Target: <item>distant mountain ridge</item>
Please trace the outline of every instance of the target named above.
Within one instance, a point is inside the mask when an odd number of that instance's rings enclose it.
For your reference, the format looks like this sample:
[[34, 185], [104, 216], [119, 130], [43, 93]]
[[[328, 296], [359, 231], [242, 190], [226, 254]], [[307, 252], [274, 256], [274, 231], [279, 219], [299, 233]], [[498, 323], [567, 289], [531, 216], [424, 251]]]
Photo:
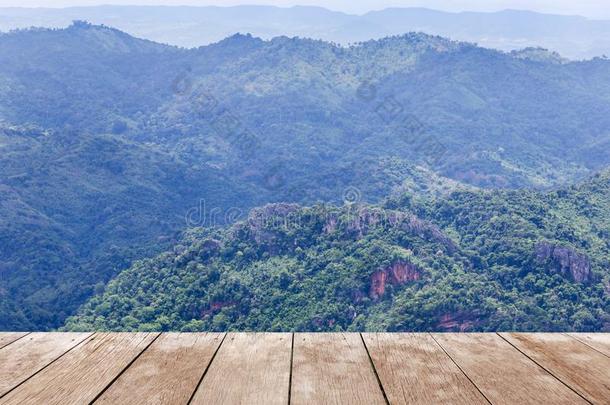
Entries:
[[45, 8], [36, 9], [14, 8], [0, 8], [0, 31], [37, 26], [58, 28], [68, 26], [72, 20], [84, 20], [116, 27], [133, 35], [165, 43], [188, 47], [197, 47], [216, 42], [237, 32], [248, 32], [266, 39], [284, 35], [315, 38], [345, 44], [400, 34], [412, 31], [419, 31], [463, 41], [474, 42], [484, 46], [507, 51], [529, 47], [544, 47], [571, 59], [587, 59], [597, 56], [610, 55], [610, 21], [589, 19], [582, 17], [545, 14], [527, 11], [507, 10], [492, 13], [472, 12], [451, 13], [421, 8], [391, 8], [359, 15], [352, 15], [317, 7], [299, 6], [288, 8], [265, 6], [208, 7], [137, 6], [100, 6], [96, 7], [77, 7], [61, 9]]

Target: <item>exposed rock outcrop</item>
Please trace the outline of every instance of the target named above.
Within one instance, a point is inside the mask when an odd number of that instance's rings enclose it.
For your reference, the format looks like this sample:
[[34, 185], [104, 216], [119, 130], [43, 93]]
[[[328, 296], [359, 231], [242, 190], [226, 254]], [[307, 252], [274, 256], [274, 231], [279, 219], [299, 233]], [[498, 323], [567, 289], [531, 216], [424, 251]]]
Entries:
[[476, 320], [473, 314], [459, 312], [457, 313], [448, 313], [441, 316], [435, 328], [446, 332], [467, 332], [473, 330], [475, 326]]
[[261, 208], [254, 209], [250, 212], [246, 222], [238, 227], [246, 229], [257, 244], [266, 246], [270, 252], [275, 252], [279, 251], [279, 246], [275, 246], [279, 239], [282, 239], [282, 233], [298, 224], [299, 220], [298, 215], [300, 207], [296, 204], [277, 203], [279, 204], [269, 204]]
[[228, 307], [235, 306], [237, 302], [231, 301], [224, 302], [218, 301], [220, 302], [214, 302], [210, 303], [208, 307], [205, 309], [201, 311], [200, 317], [203, 318], [207, 316], [214, 315], [221, 311], [223, 308]]
[[[349, 233], [354, 234], [360, 239], [369, 232], [369, 229], [381, 225], [392, 227], [396, 227], [430, 241], [442, 244], [447, 251], [451, 253], [455, 251], [456, 247], [452, 240], [446, 235], [435, 225], [428, 221], [423, 220], [412, 214], [398, 211], [386, 210], [363, 206], [352, 210], [348, 214], [346, 219], [347, 223], [344, 229]], [[331, 224], [327, 222], [327, 228], [333, 230], [338, 228], [336, 223]]]
[[369, 292], [369, 297], [373, 299], [377, 299], [383, 296], [388, 282], [392, 285], [402, 285], [407, 283], [407, 282], [419, 280], [422, 274], [418, 267], [416, 265], [406, 262], [397, 262], [388, 267], [376, 271], [371, 277], [371, 282]]
[[336, 216], [330, 216], [326, 221], [323, 228], [323, 232], [326, 234], [330, 234], [336, 231], [337, 227], [338, 220], [337, 220]]
[[584, 254], [577, 252], [573, 249], [546, 242], [541, 242], [536, 245], [535, 252], [535, 261], [539, 264], [544, 265], [547, 271], [560, 274], [565, 277], [573, 281], [580, 283], [587, 283], [592, 280], [591, 263], [589, 258]]

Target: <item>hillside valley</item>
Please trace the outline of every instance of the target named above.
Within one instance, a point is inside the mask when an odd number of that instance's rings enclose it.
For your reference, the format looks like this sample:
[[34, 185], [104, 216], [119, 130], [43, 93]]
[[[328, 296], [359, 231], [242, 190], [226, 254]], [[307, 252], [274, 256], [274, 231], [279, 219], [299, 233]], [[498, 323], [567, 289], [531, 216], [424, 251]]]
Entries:
[[386, 201], [383, 207], [348, 205], [341, 208], [323, 205], [306, 208], [288, 204], [269, 205], [252, 211], [247, 219], [227, 229], [193, 229], [171, 250], [154, 258], [137, 262], [109, 284], [105, 291], [89, 301], [67, 324], [67, 330], [308, 331], [488, 331], [507, 330], [538, 331], [609, 331], [610, 323], [610, 172], [603, 173], [576, 187], [546, 193], [527, 191], [457, 191], [444, 198], [416, 200], [407, 194]]
[[[435, 309], [427, 324], [416, 324], [405, 318], [382, 319], [394, 297], [389, 293], [372, 300], [367, 284], [372, 273], [383, 267], [407, 270], [418, 260], [422, 272], [401, 274], [421, 286], [431, 278], [449, 284], [454, 270], [483, 289], [488, 282], [502, 283], [492, 311], [482, 313], [473, 328], [509, 327], [495, 309], [527, 313], [538, 299], [550, 309], [566, 304], [566, 312], [526, 320], [552, 329], [570, 323], [578, 330], [605, 328], [604, 274], [607, 269], [607, 174], [594, 177], [610, 165], [610, 61], [600, 58], [572, 63], [539, 48], [506, 53], [416, 32], [347, 46], [309, 39], [281, 37], [265, 40], [241, 33], [204, 47], [184, 49], [135, 38], [117, 29], [78, 21], [64, 29], [28, 29], [0, 35], [0, 329], [30, 330], [59, 328], [88, 301], [67, 326], [171, 328], [211, 327], [256, 328], [255, 320], [275, 329], [308, 328], [319, 315], [317, 306], [304, 310], [302, 320], [286, 315], [286, 324], [250, 314], [250, 310], [263, 311], [262, 303], [250, 303], [246, 309], [226, 306], [225, 321], [199, 315], [214, 306], [254, 294], [246, 279], [231, 285], [238, 271], [250, 273], [252, 281], [268, 271], [323, 282], [309, 274], [322, 268], [334, 283], [353, 283], [349, 289], [363, 293], [362, 302], [349, 301], [363, 317], [357, 322], [333, 311], [348, 301], [333, 301], [335, 292], [320, 292], [330, 307], [319, 329], [330, 329], [327, 320], [342, 328], [396, 328], [433, 329], [441, 313], [471, 313], [474, 304]], [[282, 245], [268, 248], [241, 234], [250, 209], [276, 203], [306, 217], [344, 216], [348, 207], [361, 206], [387, 213], [414, 216], [440, 232], [445, 243], [400, 229], [385, 236], [382, 226], [359, 239], [348, 234], [320, 232], [321, 219], [281, 236]], [[208, 301], [194, 301], [194, 309], [180, 309], [169, 323], [156, 319], [175, 308], [167, 301], [149, 317], [138, 312], [151, 305], [146, 295], [101, 321], [100, 308], [128, 276], [136, 283], [160, 283], [156, 270], [171, 272], [158, 294], [161, 301], [175, 277], [177, 285], [198, 284], [191, 294], [209, 294]], [[484, 229], [482, 221], [494, 212], [500, 217], [517, 202], [534, 204], [536, 220], [520, 211], [527, 233], [514, 233], [519, 243], [507, 245], [502, 260], [485, 243], [504, 243], [498, 235], [477, 236], [468, 226]], [[563, 274], [550, 275], [530, 261], [538, 243], [541, 257], [562, 262], [563, 255], [588, 258], [576, 273], [588, 274], [576, 284]], [[179, 256], [194, 251], [208, 236], [233, 250], [187, 266], [161, 265], [165, 259], [192, 262]], [[348, 271], [352, 253], [381, 243], [380, 252]], [[542, 291], [523, 304], [512, 296], [534, 288]], [[470, 212], [482, 209], [471, 226], [452, 208]], [[524, 283], [528, 274], [546, 274], [540, 287]], [[573, 194], [584, 187], [591, 201], [580, 206]], [[341, 280], [331, 273], [332, 263], [344, 261]], [[314, 289], [305, 288], [298, 298], [311, 297]], [[153, 279], [144, 281], [137, 272], [146, 272]], [[568, 190], [565, 203], [556, 190]], [[500, 205], [486, 209], [489, 198]], [[347, 291], [338, 286], [335, 293], [343, 297]], [[203, 265], [211, 280], [198, 273]]]

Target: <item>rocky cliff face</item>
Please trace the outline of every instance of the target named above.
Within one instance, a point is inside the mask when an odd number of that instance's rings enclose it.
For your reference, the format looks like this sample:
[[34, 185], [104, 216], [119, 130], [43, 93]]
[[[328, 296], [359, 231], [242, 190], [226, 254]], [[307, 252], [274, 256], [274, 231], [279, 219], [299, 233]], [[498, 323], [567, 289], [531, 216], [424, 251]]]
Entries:
[[402, 285], [410, 281], [415, 281], [421, 279], [421, 272], [416, 265], [404, 262], [397, 262], [388, 267], [376, 271], [371, 277], [371, 281], [369, 295], [372, 299], [377, 299], [383, 296], [388, 282], [393, 285]]
[[235, 232], [245, 231], [259, 245], [265, 247], [270, 254], [278, 254], [282, 249], [282, 240], [286, 239], [287, 230], [294, 229], [302, 224], [299, 214], [300, 207], [295, 204], [279, 203], [277, 204], [269, 204], [262, 207], [251, 210], [246, 221], [236, 226]]
[[448, 332], [467, 332], [472, 331], [476, 327], [478, 322], [475, 314], [464, 312], [458, 312], [454, 313], [447, 313], [442, 315], [439, 319], [436, 325], [436, 329], [441, 331]]
[[544, 265], [547, 271], [561, 274], [561, 275], [579, 283], [586, 283], [592, 281], [592, 276], [590, 259], [585, 255], [569, 248], [546, 242], [542, 242], [536, 245], [535, 252], [535, 261], [539, 264]]
[[345, 233], [361, 238], [368, 234], [370, 230], [380, 225], [398, 228], [429, 241], [442, 244], [445, 250], [452, 254], [457, 248], [452, 240], [446, 235], [435, 225], [412, 214], [398, 211], [388, 210], [384, 210], [362, 206], [348, 211], [344, 224], [337, 224], [337, 219], [331, 217], [327, 222], [325, 226], [325, 230], [333, 231], [343, 226]]
[[307, 210], [296, 204], [282, 203], [277, 203], [254, 209], [249, 214], [247, 220], [236, 225], [233, 231], [237, 234], [244, 232], [259, 245], [265, 247], [269, 253], [274, 254], [281, 252], [283, 248], [296, 247], [295, 231], [304, 228], [323, 235], [338, 233], [341, 238], [362, 239], [371, 232], [382, 227], [399, 229], [430, 242], [440, 244], [442, 251], [451, 254], [455, 252], [458, 248], [454, 242], [437, 226], [410, 213], [364, 206], [353, 206], [319, 212], [315, 215], [311, 215]]

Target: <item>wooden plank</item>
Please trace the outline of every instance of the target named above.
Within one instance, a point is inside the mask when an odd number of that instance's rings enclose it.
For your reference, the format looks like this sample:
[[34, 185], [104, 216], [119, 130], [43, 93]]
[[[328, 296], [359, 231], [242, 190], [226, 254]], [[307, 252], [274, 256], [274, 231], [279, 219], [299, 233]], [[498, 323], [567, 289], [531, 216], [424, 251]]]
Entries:
[[192, 404], [288, 404], [292, 335], [288, 333], [263, 333], [259, 334], [247, 333], [232, 333], [227, 335], [205, 375], [199, 388], [193, 397]]
[[436, 333], [431, 334], [492, 404], [572, 404], [587, 403], [583, 399], [496, 334], [451, 334]]
[[0, 404], [21, 404], [26, 403], [52, 405], [61, 404], [89, 403], [108, 385], [157, 337], [158, 333], [117, 333], [113, 334], [101, 333], [92, 336], [1, 399]]
[[93, 333], [32, 333], [27, 336], [20, 339], [0, 351], [0, 397], [4, 396], [7, 392], [23, 382], [36, 373], [87, 338]]
[[362, 335], [388, 399], [391, 404], [487, 404], [488, 402], [429, 334], [417, 333], [367, 333]]
[[28, 334], [27, 332], [1, 332], [0, 335], [0, 349], [12, 343], [22, 337]]
[[344, 404], [385, 404], [386, 402], [366, 350], [359, 334], [327, 333], [323, 334], [308, 333], [294, 335], [294, 342], [291, 403], [298, 404], [333, 403]]
[[569, 333], [570, 336], [584, 343], [598, 351], [610, 357], [610, 333]]
[[110, 386], [96, 402], [96, 404], [120, 404], [125, 405], [142, 404], [186, 404], [195, 391], [204, 372], [222, 340], [224, 334], [216, 333], [164, 333]]
[[541, 333], [528, 333], [524, 334], [514, 333], [504, 333], [500, 335], [566, 384], [593, 403], [606, 404], [610, 402], [610, 358], [582, 343], [564, 334]]

